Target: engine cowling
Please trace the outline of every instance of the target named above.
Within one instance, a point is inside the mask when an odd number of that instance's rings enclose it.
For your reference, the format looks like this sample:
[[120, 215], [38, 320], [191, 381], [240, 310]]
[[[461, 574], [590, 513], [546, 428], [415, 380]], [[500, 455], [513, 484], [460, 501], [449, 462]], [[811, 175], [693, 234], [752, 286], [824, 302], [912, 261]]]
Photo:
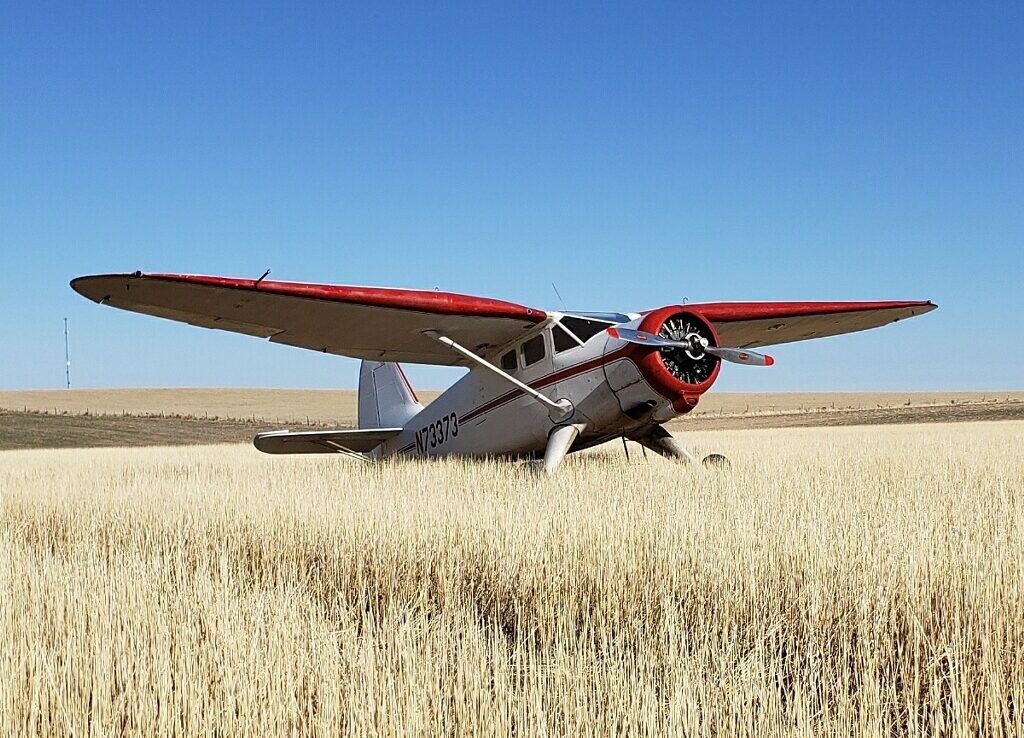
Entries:
[[[679, 413], [688, 412], [696, 406], [700, 396], [714, 384], [720, 370], [720, 359], [703, 351], [695, 342], [695, 349], [646, 347], [635, 344], [636, 350], [632, 357], [644, 378], [658, 393], [672, 401], [673, 408]], [[707, 346], [719, 347], [718, 335], [711, 323], [699, 315], [681, 306], [668, 306], [646, 314], [637, 329], [677, 341], [691, 340], [694, 336], [707, 341]]]

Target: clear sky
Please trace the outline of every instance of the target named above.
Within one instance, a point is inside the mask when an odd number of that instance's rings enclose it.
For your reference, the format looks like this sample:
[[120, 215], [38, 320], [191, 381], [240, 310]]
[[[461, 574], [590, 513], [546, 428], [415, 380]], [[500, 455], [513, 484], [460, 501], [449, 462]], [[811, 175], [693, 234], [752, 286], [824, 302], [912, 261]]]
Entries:
[[[63, 387], [62, 317], [69, 317], [75, 386], [355, 386], [356, 362], [99, 307], [70, 291], [73, 275], [137, 269], [256, 277], [269, 267], [275, 279], [447, 289], [558, 309], [552, 280], [571, 309], [626, 311], [689, 301], [728, 299], [933, 299], [939, 312], [869, 333], [779, 347], [771, 370], [727, 366], [716, 388], [729, 390], [1020, 389], [1024, 386], [1024, 326], [1019, 298], [1024, 267], [1024, 6], [1020, 3], [710, 3], [705, 6], [505, 3], [304, 6], [293, 4], [10, 2], [0, 12], [0, 310], [3, 316], [0, 388]], [[458, 370], [422, 368], [409, 371], [415, 385], [438, 388], [458, 376]]]

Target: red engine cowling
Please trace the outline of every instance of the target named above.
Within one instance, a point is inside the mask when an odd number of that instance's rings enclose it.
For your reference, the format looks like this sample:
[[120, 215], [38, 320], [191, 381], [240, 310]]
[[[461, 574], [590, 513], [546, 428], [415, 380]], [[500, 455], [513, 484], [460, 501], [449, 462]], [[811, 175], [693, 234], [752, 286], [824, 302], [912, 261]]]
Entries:
[[[658, 393], [672, 401], [673, 407], [678, 413], [690, 412], [696, 405], [700, 396], [710, 388], [717, 378], [720, 368], [720, 359], [704, 352], [697, 354], [682, 348], [656, 348], [633, 344], [632, 357], [645, 379]], [[707, 341], [709, 346], [717, 347], [719, 343], [718, 335], [711, 323], [696, 313], [687, 310], [685, 306], [668, 306], [648, 313], [638, 326], [639, 330], [674, 340], [682, 340], [694, 333]]]

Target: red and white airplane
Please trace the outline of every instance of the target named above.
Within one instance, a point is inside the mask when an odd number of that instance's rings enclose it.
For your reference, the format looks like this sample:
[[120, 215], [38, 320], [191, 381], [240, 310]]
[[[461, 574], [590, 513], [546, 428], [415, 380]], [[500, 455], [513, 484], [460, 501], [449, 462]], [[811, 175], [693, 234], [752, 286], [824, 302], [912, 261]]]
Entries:
[[[692, 462], [694, 458], [661, 424], [690, 412], [718, 377], [722, 361], [758, 366], [771, 366], [773, 359], [750, 349], [874, 328], [936, 309], [931, 301], [844, 302], [726, 302], [673, 305], [638, 313], [578, 313], [547, 311], [498, 300], [437, 291], [326, 285], [220, 277], [137, 273], [79, 277], [70, 283], [74, 290], [98, 303], [200, 326], [242, 333], [297, 347], [362, 359], [358, 395], [358, 429], [302, 432], [279, 431], [257, 434], [254, 446], [267, 453], [342, 453], [369, 459], [398, 455], [542, 458], [547, 472], [556, 469], [567, 454], [622, 436], [668, 457]], [[421, 405], [397, 362], [469, 367], [467, 374], [426, 407]]]

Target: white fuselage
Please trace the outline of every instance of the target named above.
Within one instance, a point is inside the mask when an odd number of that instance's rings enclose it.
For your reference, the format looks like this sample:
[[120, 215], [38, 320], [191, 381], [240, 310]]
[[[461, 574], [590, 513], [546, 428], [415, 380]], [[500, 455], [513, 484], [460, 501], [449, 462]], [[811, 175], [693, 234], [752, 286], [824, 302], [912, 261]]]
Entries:
[[[628, 344], [601, 332], [579, 345], [556, 352], [551, 321], [527, 337], [486, 357], [497, 365], [512, 350], [516, 355], [515, 368], [505, 365], [511, 375], [554, 400], [568, 399], [574, 407], [570, 416], [553, 418], [550, 409], [486, 368], [476, 366], [405, 425], [402, 433], [381, 445], [377, 455], [384, 457], [396, 454], [427, 457], [452, 455], [536, 457], [543, 453], [550, 433], [557, 426], [571, 423], [586, 425], [571, 450], [576, 450], [620, 436], [629, 436], [677, 415], [670, 401], [660, 395], [646, 382], [632, 359], [628, 357]], [[543, 356], [536, 359], [536, 341], [532, 358], [525, 355], [523, 346], [539, 334], [544, 340]]]

